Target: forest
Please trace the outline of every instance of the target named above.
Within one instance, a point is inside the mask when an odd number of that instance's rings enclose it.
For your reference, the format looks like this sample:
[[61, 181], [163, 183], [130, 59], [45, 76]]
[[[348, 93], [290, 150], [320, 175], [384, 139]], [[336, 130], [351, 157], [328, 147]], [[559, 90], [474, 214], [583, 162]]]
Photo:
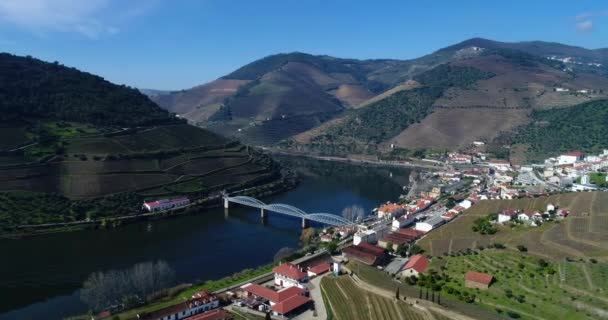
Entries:
[[49, 63], [30, 57], [23, 57], [2, 53], [0, 57], [0, 122], [12, 122], [25, 118], [46, 118], [87, 123], [96, 125], [129, 127], [162, 124], [181, 121], [162, 109], [137, 90], [123, 85], [116, 85], [109, 82], [100, 77], [68, 67], [62, 65], [57, 62]]

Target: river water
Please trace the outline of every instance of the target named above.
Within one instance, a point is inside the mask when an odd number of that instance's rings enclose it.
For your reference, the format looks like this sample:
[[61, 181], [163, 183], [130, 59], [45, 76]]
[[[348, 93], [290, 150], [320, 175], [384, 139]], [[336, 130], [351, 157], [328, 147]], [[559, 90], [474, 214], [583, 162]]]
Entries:
[[[251, 268], [271, 262], [275, 253], [282, 247], [297, 247], [301, 229], [301, 220], [269, 212], [266, 225], [261, 223], [257, 209], [241, 207], [233, 204], [226, 215], [224, 208], [212, 209], [198, 214], [171, 219], [133, 224], [111, 230], [88, 230], [15, 240], [1, 240], [0, 246], [0, 320], [17, 319], [60, 319], [67, 316], [86, 312], [87, 308], [80, 300], [78, 290], [88, 275], [93, 272], [114, 269], [124, 269], [141, 262], [164, 260], [174, 269], [180, 282], [215, 279], [226, 276], [246, 268]], [[281, 163], [297, 170], [301, 178], [300, 184], [294, 189], [262, 200], [267, 203], [283, 203], [292, 205], [309, 212], [323, 212], [339, 214], [344, 207], [354, 204], [362, 206], [368, 213], [380, 203], [395, 199], [402, 193], [410, 172], [406, 169], [356, 165], [299, 158], [280, 158]]]

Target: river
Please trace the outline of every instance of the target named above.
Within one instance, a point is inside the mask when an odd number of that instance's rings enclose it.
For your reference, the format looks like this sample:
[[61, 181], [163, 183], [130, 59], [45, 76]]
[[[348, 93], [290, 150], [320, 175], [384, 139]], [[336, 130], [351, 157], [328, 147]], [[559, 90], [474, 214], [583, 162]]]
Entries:
[[[17, 319], [60, 319], [66, 316], [85, 313], [88, 308], [80, 301], [78, 291], [86, 277], [93, 272], [114, 269], [124, 269], [141, 262], [164, 260], [175, 270], [179, 282], [189, 282], [221, 278], [246, 268], [251, 268], [271, 262], [275, 253], [282, 247], [297, 247], [301, 229], [301, 220], [269, 212], [267, 224], [262, 224], [257, 210], [232, 204], [227, 215], [223, 208], [211, 209], [202, 213], [177, 218], [132, 224], [110, 230], [89, 230], [48, 235], [17, 240], [0, 240], [0, 320]], [[362, 206], [368, 213], [381, 202], [393, 200], [403, 193], [402, 186], [406, 185], [410, 171], [406, 169], [358, 165], [299, 158], [283, 157], [280, 162], [298, 171], [302, 182], [294, 189], [262, 200], [267, 203], [283, 203], [292, 205], [309, 212], [323, 212], [339, 214], [344, 207], [354, 204]]]

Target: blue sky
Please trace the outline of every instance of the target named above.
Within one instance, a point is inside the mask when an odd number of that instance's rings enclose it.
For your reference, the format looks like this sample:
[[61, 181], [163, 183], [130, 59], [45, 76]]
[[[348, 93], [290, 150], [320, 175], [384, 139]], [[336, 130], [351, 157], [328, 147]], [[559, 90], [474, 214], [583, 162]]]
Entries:
[[504, 41], [542, 40], [559, 42], [591, 48], [608, 47], [608, 1], [599, 0], [553, 1], [520, 0], [504, 1], [454, 1], [274, 0], [0, 0], [0, 50], [22, 55], [31, 55], [46, 60], [55, 61], [100, 75], [113, 82], [142, 88], [183, 89], [215, 79], [251, 61], [274, 53], [298, 51], [351, 58], [413, 58], [472, 37], [481, 37]]

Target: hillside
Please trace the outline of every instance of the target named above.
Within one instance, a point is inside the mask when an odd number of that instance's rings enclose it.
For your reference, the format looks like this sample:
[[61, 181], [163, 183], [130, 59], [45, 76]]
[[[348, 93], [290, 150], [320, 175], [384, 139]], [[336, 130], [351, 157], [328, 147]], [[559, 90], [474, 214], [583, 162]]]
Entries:
[[51, 118], [61, 120], [85, 122], [93, 124], [123, 126], [135, 126], [175, 122], [175, 119], [144, 96], [136, 89], [115, 85], [97, 76], [63, 66], [58, 63], [47, 63], [31, 57], [20, 57], [5, 53], [0, 53], [0, 121], [10, 121], [28, 117]]
[[[564, 70], [562, 62], [548, 59], [509, 49], [480, 49], [480, 54], [441, 65], [413, 77], [416, 82], [424, 87], [441, 87], [441, 91], [428, 106], [401, 104], [397, 103], [387, 109], [404, 108], [425, 108], [427, 112], [412, 123], [409, 118], [395, 117], [379, 122], [376, 116], [392, 116], [383, 107], [390, 101], [412, 92], [419, 92], [420, 88], [399, 89], [379, 100], [374, 99], [356, 112], [342, 117], [339, 123], [326, 125], [298, 135], [293, 141], [281, 145], [299, 151], [339, 154], [360, 153], [377, 154], [388, 151], [389, 145], [404, 149], [432, 148], [437, 149], [454, 149], [466, 147], [476, 140], [491, 141], [505, 132], [510, 132], [533, 121], [533, 111], [566, 107], [605, 98], [608, 87], [608, 78], [590, 73]], [[367, 128], [372, 128], [383, 138], [369, 140], [355, 136], [366, 133]], [[357, 135], [344, 130], [351, 123], [358, 123]], [[469, 75], [465, 72], [454, 72], [454, 70], [478, 70]], [[349, 145], [337, 148], [336, 144]], [[566, 91], [555, 91], [563, 87]], [[365, 116], [367, 112], [375, 117]], [[556, 136], [560, 139], [567, 139], [562, 136]]]
[[271, 159], [245, 146], [200, 128], [186, 124], [158, 106], [135, 89], [115, 85], [100, 78], [77, 70], [27, 57], [19, 57], [5, 54], [0, 56], [0, 64], [5, 72], [0, 75], [3, 116], [0, 121], [0, 232], [9, 231], [16, 225], [69, 222], [138, 213], [143, 200], [187, 196], [192, 199], [200, 199], [224, 189], [238, 189], [263, 184], [274, 184], [282, 178]]
[[[297, 53], [272, 55], [253, 62], [213, 82], [188, 90], [153, 97], [162, 107], [179, 114], [190, 121], [224, 136], [233, 137], [257, 145], [279, 145], [298, 151], [337, 154], [387, 152], [390, 145], [404, 149], [457, 149], [466, 147], [474, 140], [492, 141], [505, 132], [510, 132], [533, 121], [532, 111], [573, 106], [608, 97], [607, 49], [593, 50], [561, 44], [538, 41], [511, 43], [473, 38], [415, 59], [407, 60], [384, 59], [368, 60], [345, 59]], [[468, 68], [492, 77], [474, 78], [470, 81], [451, 77], [454, 68]], [[213, 88], [224, 85], [233, 80], [231, 88], [212, 95]], [[432, 91], [432, 95], [421, 100], [411, 95], [425, 95]], [[423, 77], [434, 77], [434, 83], [424, 83]], [[440, 92], [429, 90], [424, 87], [440, 88]], [[424, 101], [420, 106], [414, 100]]]
[[599, 153], [604, 149], [608, 149], [608, 100], [599, 100], [565, 108], [535, 111], [531, 114], [532, 120], [530, 124], [523, 126], [512, 132], [504, 134], [497, 139], [496, 144], [521, 144], [525, 146], [530, 159], [541, 159], [547, 155], [556, 155], [574, 150], [579, 150], [591, 153]]

